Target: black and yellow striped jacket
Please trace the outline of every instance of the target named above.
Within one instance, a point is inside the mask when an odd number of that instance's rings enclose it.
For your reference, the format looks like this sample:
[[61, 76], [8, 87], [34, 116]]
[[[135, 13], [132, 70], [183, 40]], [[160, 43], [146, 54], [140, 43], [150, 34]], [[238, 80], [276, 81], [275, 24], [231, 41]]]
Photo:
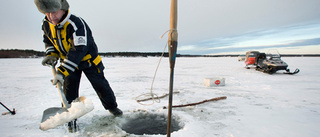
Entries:
[[70, 14], [69, 9], [63, 17], [65, 17], [59, 24], [55, 25], [51, 24], [46, 17], [43, 21], [42, 27], [43, 33], [43, 37], [46, 49], [46, 56], [54, 56], [60, 58], [61, 64], [58, 68], [58, 73], [63, 74], [65, 77], [76, 70], [81, 62], [85, 62], [91, 64], [97, 65], [101, 63], [101, 59], [98, 54], [98, 50], [93, 38], [92, 33], [89, 27], [83, 19], [72, 14]]

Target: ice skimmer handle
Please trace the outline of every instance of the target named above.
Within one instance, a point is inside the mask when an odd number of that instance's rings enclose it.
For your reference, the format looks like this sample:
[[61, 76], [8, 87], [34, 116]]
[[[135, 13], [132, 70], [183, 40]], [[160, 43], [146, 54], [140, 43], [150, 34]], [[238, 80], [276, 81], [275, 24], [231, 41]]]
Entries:
[[[56, 86], [58, 90], [60, 96], [63, 106], [63, 107], [68, 108], [71, 106], [66, 99], [65, 95], [62, 88], [62, 83], [61, 82], [57, 82]], [[57, 75], [56, 74], [55, 63], [53, 65], [49, 65], [49, 66], [52, 70], [53, 76]]]

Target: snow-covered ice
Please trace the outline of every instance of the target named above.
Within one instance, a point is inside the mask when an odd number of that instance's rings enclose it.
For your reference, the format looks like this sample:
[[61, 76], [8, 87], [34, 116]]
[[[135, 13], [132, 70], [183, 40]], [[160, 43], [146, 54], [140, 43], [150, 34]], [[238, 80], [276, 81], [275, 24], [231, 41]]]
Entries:
[[[300, 68], [300, 73], [293, 75], [285, 75], [280, 72], [272, 75], [245, 68], [244, 62], [238, 62], [237, 58], [233, 57], [201, 58], [176, 58], [174, 85], [174, 91], [180, 92], [173, 95], [173, 105], [177, 105], [197, 102], [226, 95], [227, 99], [214, 102], [209, 102], [195, 106], [173, 108], [173, 116], [183, 128], [170, 134], [174, 137], [213, 137], [285, 137], [318, 137], [320, 133], [320, 71], [320, 57], [282, 57], [284, 61], [288, 63], [290, 69]], [[168, 104], [168, 98], [161, 99], [159, 103], [155, 103], [151, 105], [142, 105], [136, 102], [136, 97], [149, 92], [159, 58], [151, 57], [145, 58], [141, 57], [133, 58], [120, 57], [110, 58], [104, 57], [103, 61], [106, 68], [105, 75], [115, 92], [119, 106], [124, 112], [123, 118], [114, 118], [108, 111], [104, 110], [96, 94], [87, 79], [83, 75], [80, 87], [80, 96], [84, 96], [92, 101], [94, 105], [94, 110], [78, 119], [80, 131], [73, 133], [68, 133], [65, 125], [45, 131], [39, 129], [43, 111], [50, 107], [60, 107], [61, 103], [56, 89], [51, 83], [52, 75], [51, 68], [40, 65], [42, 58], [32, 59], [0, 59], [0, 101], [11, 109], [16, 108], [16, 115], [0, 115], [0, 137], [6, 137], [27, 136], [31, 137], [38, 136], [111, 136], [115, 137], [130, 136], [142, 136], [163, 137], [167, 135], [136, 135], [127, 133], [120, 127], [132, 119], [145, 114], [167, 115], [167, 109], [162, 108]], [[168, 93], [170, 72], [168, 58], [163, 58], [158, 71], [152, 91], [159, 96]], [[219, 77], [225, 78], [225, 86], [217, 87], [204, 87], [204, 78]], [[8, 111], [1, 106], [0, 113]]]

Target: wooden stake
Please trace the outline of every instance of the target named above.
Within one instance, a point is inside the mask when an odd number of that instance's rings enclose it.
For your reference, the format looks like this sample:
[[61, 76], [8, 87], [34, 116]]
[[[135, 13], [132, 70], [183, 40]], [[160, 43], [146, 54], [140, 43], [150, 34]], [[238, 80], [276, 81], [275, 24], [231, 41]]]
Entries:
[[[214, 101], [223, 100], [221, 99], [226, 99], [227, 97], [226, 96], [222, 96], [222, 97], [213, 98], [208, 100], [204, 100], [200, 102], [193, 103], [181, 105], [176, 105], [172, 106], [172, 108], [181, 107], [192, 106], [200, 104], [207, 102]], [[164, 106], [163, 109], [167, 109], [168, 108]]]
[[167, 132], [167, 137], [170, 137], [171, 135], [171, 123], [172, 107], [172, 103], [173, 97], [172, 99], [173, 89], [174, 70], [176, 55], [176, 54], [178, 43], [177, 38], [178, 40], [177, 25], [177, 0], [171, 0], [171, 4], [170, 19], [170, 31], [168, 35], [168, 41], [169, 53], [170, 71], [170, 77], [169, 94], [168, 109], [168, 113]]

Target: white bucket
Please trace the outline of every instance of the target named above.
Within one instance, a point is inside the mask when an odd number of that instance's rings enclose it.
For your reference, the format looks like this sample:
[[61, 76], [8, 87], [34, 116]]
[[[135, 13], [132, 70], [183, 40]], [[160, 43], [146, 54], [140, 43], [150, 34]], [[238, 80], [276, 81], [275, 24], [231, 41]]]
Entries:
[[217, 77], [213, 78], [205, 78], [204, 81], [204, 85], [208, 87], [214, 87], [221, 86], [225, 86], [225, 78], [220, 77]]

